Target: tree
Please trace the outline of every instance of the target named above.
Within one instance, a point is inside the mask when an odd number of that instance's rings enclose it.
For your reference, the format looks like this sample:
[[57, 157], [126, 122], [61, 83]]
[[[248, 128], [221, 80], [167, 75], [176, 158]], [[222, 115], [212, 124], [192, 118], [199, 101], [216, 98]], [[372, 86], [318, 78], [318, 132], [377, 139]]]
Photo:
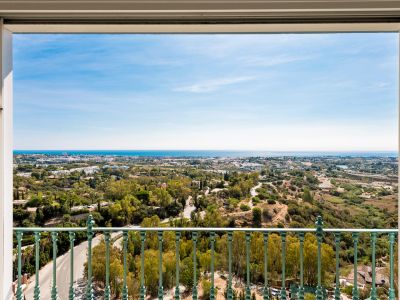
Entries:
[[313, 202], [313, 196], [312, 196], [310, 191], [309, 188], [305, 187], [303, 191], [303, 193], [302, 197], [303, 201], [311, 203]]
[[[123, 267], [122, 260], [121, 261], [122, 254], [120, 250], [112, 246], [110, 248], [110, 283], [111, 293], [117, 297], [117, 299], [120, 294], [122, 289]], [[93, 248], [92, 261], [92, 273], [94, 281], [99, 283], [104, 287], [105, 261], [105, 243], [103, 239], [98, 246]], [[85, 266], [85, 273], [87, 269]]]
[[242, 192], [239, 186], [234, 186], [228, 189], [230, 197], [240, 199], [242, 196]]
[[209, 206], [206, 211], [206, 213], [203, 220], [203, 225], [206, 227], [224, 227], [226, 221], [214, 206]]
[[[304, 248], [304, 280], [307, 285], [311, 285], [315, 286], [317, 283], [317, 263], [316, 259], [317, 255], [317, 239], [314, 234], [307, 233], [305, 237]], [[326, 276], [328, 273], [333, 271], [334, 263], [334, 252], [332, 248], [328, 244], [322, 243], [321, 254], [322, 277], [322, 281], [325, 282]]]
[[133, 219], [133, 215], [136, 210], [139, 203], [139, 202], [135, 197], [131, 195], [126, 195], [123, 200], [118, 201], [109, 207], [109, 212], [113, 220], [113, 222], [119, 225], [126, 225], [131, 223]]
[[211, 250], [207, 250], [206, 252], [202, 253], [200, 253], [199, 258], [199, 263], [200, 267], [203, 272], [207, 272], [210, 270], [211, 258]]
[[[154, 250], [146, 250], [145, 253], [145, 279], [146, 289], [149, 294], [153, 297], [157, 295], [158, 287], [158, 280], [159, 276], [158, 269], [158, 251]], [[136, 257], [137, 265], [136, 269], [140, 270], [140, 257], [138, 256]]]
[[167, 190], [159, 188], [156, 188], [153, 192], [153, 193], [155, 197], [155, 203], [153, 203], [160, 206], [163, 208], [165, 208], [171, 204], [173, 199], [171, 195], [169, 194]]
[[[113, 259], [110, 263], [110, 279], [111, 277], [110, 283], [111, 293], [115, 295], [117, 299], [121, 293], [122, 289], [123, 271], [123, 266], [120, 260]], [[103, 275], [104, 277], [104, 272]]]
[[269, 222], [272, 220], [272, 215], [269, 210], [268, 208], [264, 208], [262, 211], [262, 216], [264, 220], [264, 221]]
[[143, 203], [147, 205], [149, 204], [150, 200], [150, 195], [149, 191], [145, 190], [139, 190], [136, 194], [135, 196]]
[[300, 260], [299, 262], [300, 252], [300, 243], [299, 239], [295, 236], [288, 235], [287, 237], [286, 256], [286, 268], [288, 276], [293, 277], [291, 278], [296, 278], [298, 277]]
[[256, 207], [252, 209], [253, 219], [253, 226], [256, 227], [261, 227], [262, 223], [262, 213], [260, 208]]
[[174, 180], [169, 180], [167, 184], [167, 190], [170, 195], [175, 199], [186, 199], [190, 195], [191, 191], [189, 187], [191, 183], [190, 179], [183, 177], [178, 178], [180, 179]]
[[36, 210], [35, 218], [35, 222], [36, 224], [43, 225], [44, 223], [45, 217], [44, 219], [43, 209], [40, 207], [39, 206]]
[[30, 200], [26, 203], [26, 207], [38, 207], [42, 205], [42, 193], [40, 193], [36, 196], [37, 195], [32, 196]]
[[245, 247], [242, 246], [245, 245], [245, 236], [243, 232], [234, 232], [233, 234], [232, 251], [233, 272], [239, 277], [243, 278], [245, 267]]
[[181, 261], [181, 275], [180, 279], [181, 283], [188, 289], [191, 289], [193, 285], [193, 276], [194, 272], [193, 267], [193, 260], [190, 256], [186, 257]]
[[105, 197], [114, 201], [118, 200], [122, 200], [125, 196], [129, 195], [134, 195], [135, 193], [138, 189], [138, 185], [134, 182], [127, 180], [120, 180], [116, 181], [110, 181], [106, 187], [105, 188]]

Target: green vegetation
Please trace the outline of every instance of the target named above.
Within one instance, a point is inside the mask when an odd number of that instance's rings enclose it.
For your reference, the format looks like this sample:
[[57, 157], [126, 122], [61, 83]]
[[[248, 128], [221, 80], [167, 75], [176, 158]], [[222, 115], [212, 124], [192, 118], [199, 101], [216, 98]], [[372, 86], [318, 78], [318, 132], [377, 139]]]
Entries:
[[[14, 221], [16, 226], [84, 226], [89, 213], [93, 215], [97, 226], [115, 226], [140, 225], [148, 227], [163, 226], [197, 227], [313, 227], [317, 216], [322, 215], [325, 227], [346, 228], [392, 228], [397, 226], [397, 161], [391, 158], [228, 158], [222, 159], [194, 158], [164, 159], [160, 158], [98, 157], [81, 157], [63, 161], [61, 157], [20, 155], [15, 157], [14, 182]], [[148, 234], [146, 242], [146, 283], [149, 294], [156, 297], [158, 282], [158, 243], [156, 235]], [[172, 288], [175, 284], [175, 238], [173, 233], [166, 233], [164, 237], [163, 271], [164, 289]], [[138, 233], [130, 233], [128, 248], [128, 288], [133, 293], [138, 292], [139, 256], [140, 246]], [[189, 233], [182, 236], [180, 247], [181, 284], [189, 288], [193, 283], [192, 241]], [[251, 242], [251, 282], [257, 284], [263, 283], [263, 247], [261, 234], [253, 234]], [[202, 234], [199, 239], [197, 256], [198, 278], [205, 287], [209, 286], [208, 273], [211, 259], [208, 236]], [[296, 236], [290, 234], [287, 238], [287, 275], [289, 280], [297, 280], [299, 275], [299, 242]], [[281, 271], [281, 244], [279, 235], [270, 234], [268, 266], [275, 286]], [[316, 242], [314, 236], [307, 234], [305, 242], [305, 284], [315, 285], [315, 273]], [[237, 278], [244, 279], [245, 243], [243, 234], [235, 233], [233, 245], [234, 263], [234, 273]], [[331, 235], [325, 233], [323, 248], [324, 282], [333, 283], [333, 267], [334, 241]], [[118, 248], [112, 248], [111, 272], [113, 296], [119, 297], [121, 292], [122, 252]], [[104, 287], [104, 266], [105, 244], [101, 243], [94, 249], [93, 258], [94, 278], [99, 287]], [[340, 263], [342, 269], [351, 269], [354, 258], [351, 234], [343, 234], [341, 242]], [[216, 271], [227, 272], [227, 243], [225, 234], [218, 234], [216, 240]], [[359, 244], [359, 260], [364, 264], [370, 263], [370, 236], [361, 234]], [[45, 233], [40, 242], [40, 267], [51, 259], [51, 241]], [[23, 250], [23, 271], [32, 274], [34, 270], [34, 255], [32, 246]], [[386, 236], [379, 236], [377, 242], [377, 259], [387, 262], [388, 257], [388, 244]], [[66, 252], [69, 246], [68, 235], [60, 232], [58, 244], [59, 254]], [[33, 235], [23, 235], [23, 246], [33, 245]], [[85, 233], [78, 233], [76, 245], [85, 239]], [[238, 291], [236, 298], [241, 299], [242, 293]]]
[[[157, 295], [158, 283], [158, 241], [156, 233], [148, 233], [146, 237], [145, 250], [145, 278], [147, 291], [153, 297]], [[193, 283], [193, 251], [190, 233], [182, 232], [179, 251], [180, 255], [180, 283], [190, 289]], [[175, 236], [173, 232], [165, 232], [163, 239], [163, 274], [164, 288], [169, 289], [176, 286], [175, 277]], [[254, 233], [251, 240], [251, 249], [255, 249], [251, 253], [251, 282], [262, 284], [263, 280], [263, 234]], [[304, 260], [305, 276], [304, 280], [307, 285], [315, 285], [317, 281], [315, 258], [317, 254], [317, 244], [315, 236], [308, 233], [305, 238], [305, 255]], [[208, 287], [204, 291], [209, 291], [209, 282], [203, 274], [210, 271], [211, 257], [208, 234], [200, 234], [198, 242], [197, 255], [198, 277], [203, 283], [203, 287]], [[140, 274], [140, 238], [138, 232], [131, 232], [129, 236], [128, 249], [128, 265], [130, 282], [138, 281]], [[272, 280], [279, 278], [281, 271], [281, 250], [280, 236], [272, 233], [269, 237], [268, 250], [268, 267]], [[287, 240], [286, 269], [288, 278], [298, 279], [299, 273], [299, 241], [296, 236], [288, 235]], [[233, 236], [233, 271], [235, 275], [243, 280], [245, 276], [245, 252], [243, 248], [245, 241], [244, 233], [235, 232]], [[93, 269], [94, 279], [99, 285], [104, 287], [104, 276], [105, 246], [103, 241], [99, 246], [95, 247], [93, 259]], [[227, 238], [225, 233], [216, 236], [215, 251], [215, 268], [227, 273]], [[334, 264], [334, 252], [330, 246], [324, 243], [322, 247], [322, 259], [323, 281], [328, 284], [329, 273], [333, 272]], [[111, 262], [116, 278], [122, 278], [122, 251], [113, 247], [111, 253], [112, 258]], [[144, 219], [141, 226], [145, 227], [160, 226], [160, 220], [156, 216]], [[118, 297], [122, 287], [120, 282], [111, 283], [114, 295]]]

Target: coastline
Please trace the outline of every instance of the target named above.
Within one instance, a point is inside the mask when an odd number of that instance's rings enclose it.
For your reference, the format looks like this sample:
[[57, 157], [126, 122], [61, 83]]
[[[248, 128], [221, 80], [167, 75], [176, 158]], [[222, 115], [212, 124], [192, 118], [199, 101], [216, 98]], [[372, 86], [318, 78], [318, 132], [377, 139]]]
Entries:
[[223, 157], [394, 157], [394, 158], [398, 157], [398, 153], [395, 151], [251, 151], [229, 150], [14, 150], [14, 155], [32, 155], [67, 156], [118, 156], [141, 157], [161, 157], [165, 158], [170, 157], [176, 158], [183, 157], [194, 157], [199, 158], [204, 157], [208, 158]]

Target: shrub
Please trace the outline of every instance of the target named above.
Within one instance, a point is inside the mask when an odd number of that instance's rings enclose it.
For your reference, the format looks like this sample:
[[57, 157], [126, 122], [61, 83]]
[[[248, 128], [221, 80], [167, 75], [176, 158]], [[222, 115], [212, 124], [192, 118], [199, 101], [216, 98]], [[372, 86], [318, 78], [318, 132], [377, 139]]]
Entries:
[[244, 211], [249, 211], [250, 209], [250, 207], [249, 206], [245, 204], [241, 204], [240, 207], [241, 210]]
[[228, 202], [229, 209], [235, 209], [238, 205], [238, 204], [240, 201], [238, 199], [234, 198], [230, 198], [229, 197]]
[[272, 216], [268, 209], [263, 209], [262, 214], [264, 220], [267, 221], [267, 222], [272, 220]]
[[310, 293], [305, 293], [304, 298], [306, 300], [315, 300], [315, 295]]
[[254, 198], [253, 196], [252, 202], [253, 200], [253, 204], [258, 204], [260, 202], [260, 198], [256, 196]]
[[253, 226], [256, 227], [261, 227], [262, 223], [262, 213], [260, 208], [256, 207], [252, 209], [253, 217]]
[[346, 294], [351, 296], [352, 294], [353, 287], [354, 286], [351, 285], [347, 286], [343, 288], [342, 287], [342, 292]]
[[203, 294], [201, 298], [202, 299], [207, 300], [205, 299], [210, 299], [210, 292], [211, 286], [211, 282], [206, 280], [203, 280], [202, 283]]

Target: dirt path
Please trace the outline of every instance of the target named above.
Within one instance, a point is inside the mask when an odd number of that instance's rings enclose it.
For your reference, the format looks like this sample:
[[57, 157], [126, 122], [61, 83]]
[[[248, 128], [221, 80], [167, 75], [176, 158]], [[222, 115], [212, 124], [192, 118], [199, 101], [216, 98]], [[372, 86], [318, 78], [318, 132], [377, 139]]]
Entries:
[[[221, 275], [219, 272], [215, 272], [214, 276], [215, 294], [215, 299], [218, 300], [225, 300], [224, 291], [226, 290], [227, 286], [227, 279], [221, 277]], [[235, 278], [233, 278], [232, 282], [232, 286], [233, 288], [237, 293], [238, 294], [242, 291], [244, 291], [245, 287], [244, 283], [240, 281]], [[256, 297], [256, 300], [261, 300], [263, 299], [262, 295], [258, 289], [253, 285], [252, 284], [251, 291], [252, 295], [254, 293]], [[198, 297], [202, 297], [204, 293], [201, 282], [200, 284], [199, 282], [198, 289]], [[192, 295], [190, 294], [181, 298], [184, 300], [190, 300], [192, 299]], [[227, 277], [226, 273], [224, 277]]]
[[272, 218], [272, 223], [276, 223], [283, 222], [285, 221], [285, 217], [288, 212], [288, 206], [284, 204], [277, 203], [276, 205], [279, 209], [278, 213]]
[[262, 185], [262, 184], [260, 181], [258, 184], [250, 189], [251, 198], [249, 202], [249, 206], [251, 210], [254, 206], [253, 201], [253, 197], [254, 197], [258, 195], [257, 189], [261, 187]]

